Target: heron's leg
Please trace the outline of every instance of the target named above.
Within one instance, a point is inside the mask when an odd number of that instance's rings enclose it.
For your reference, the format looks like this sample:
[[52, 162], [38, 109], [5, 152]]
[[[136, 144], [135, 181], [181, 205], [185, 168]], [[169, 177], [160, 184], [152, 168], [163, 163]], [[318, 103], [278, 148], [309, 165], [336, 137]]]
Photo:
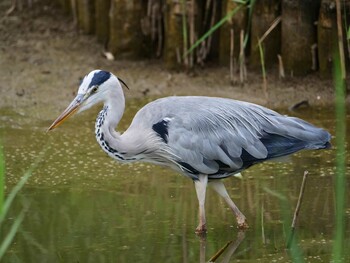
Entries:
[[245, 229], [249, 227], [246, 221], [246, 217], [243, 214], [238, 208], [232, 200], [228, 194], [226, 188], [221, 180], [215, 180], [214, 181], [210, 181], [209, 185], [222, 197], [223, 197], [226, 202], [229, 206], [235, 215], [237, 220], [238, 226], [238, 228], [243, 229]]
[[197, 196], [199, 203], [199, 224], [197, 228], [196, 229], [196, 233], [200, 234], [206, 232], [206, 227], [205, 208], [205, 203], [206, 189], [208, 181], [208, 179], [207, 175], [198, 175], [198, 180], [194, 181]]

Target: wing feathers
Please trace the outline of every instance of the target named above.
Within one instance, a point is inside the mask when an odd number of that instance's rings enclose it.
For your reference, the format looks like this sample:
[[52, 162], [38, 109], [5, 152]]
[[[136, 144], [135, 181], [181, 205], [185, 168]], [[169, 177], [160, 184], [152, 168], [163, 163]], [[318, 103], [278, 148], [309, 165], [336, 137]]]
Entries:
[[[140, 118], [147, 116], [152, 125], [159, 123], [166, 119], [167, 137], [167, 145], [169, 149], [179, 160], [175, 160], [184, 171], [192, 171], [191, 177], [194, 178], [193, 172], [208, 174], [210, 178], [222, 178], [238, 172], [256, 163], [269, 159], [287, 155], [303, 149], [317, 149], [327, 147], [331, 138], [329, 133], [300, 119], [281, 115], [269, 109], [253, 104], [226, 99], [203, 97], [168, 97], [149, 104], [136, 115], [134, 120], [141, 122]], [[158, 135], [165, 135], [165, 130], [157, 129]]]

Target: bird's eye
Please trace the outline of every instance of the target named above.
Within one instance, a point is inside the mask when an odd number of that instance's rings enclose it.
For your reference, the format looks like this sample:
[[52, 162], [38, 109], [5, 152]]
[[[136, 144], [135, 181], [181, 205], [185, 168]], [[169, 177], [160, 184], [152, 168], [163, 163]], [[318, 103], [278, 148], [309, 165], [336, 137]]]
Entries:
[[92, 93], [93, 93], [97, 92], [98, 88], [98, 86], [93, 86], [91, 92]]

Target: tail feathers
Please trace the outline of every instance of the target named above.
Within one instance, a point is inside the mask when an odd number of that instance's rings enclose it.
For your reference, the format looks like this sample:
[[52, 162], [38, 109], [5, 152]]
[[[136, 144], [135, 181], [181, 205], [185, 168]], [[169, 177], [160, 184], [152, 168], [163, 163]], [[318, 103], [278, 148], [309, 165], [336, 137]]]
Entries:
[[326, 144], [325, 144], [323, 149], [331, 149], [332, 148], [332, 144], [330, 142], [326, 142]]
[[280, 142], [286, 141], [288, 145], [288, 143], [299, 145], [303, 145], [302, 149], [322, 149], [331, 147], [330, 143], [331, 137], [330, 133], [323, 129], [315, 126], [305, 121], [298, 118], [290, 117], [287, 118], [278, 116], [276, 119], [277, 122], [275, 126], [271, 126], [266, 129], [267, 137], [266, 135], [268, 141], [273, 141], [268, 137], [273, 136], [283, 137], [276, 140]]
[[330, 133], [320, 128], [318, 128], [314, 127], [314, 132], [313, 130], [314, 135], [313, 139], [308, 141], [307, 149], [324, 149], [331, 148], [331, 142], [330, 144], [331, 137]]
[[[242, 164], [240, 169], [233, 171], [237, 172], [241, 171], [255, 164], [272, 159], [274, 160], [282, 158], [304, 149], [326, 149], [331, 147], [331, 135], [326, 131], [305, 122], [303, 123], [302, 128], [297, 129], [296, 127], [289, 129], [291, 127], [279, 128], [276, 133], [272, 132], [267, 132], [265, 131], [259, 141], [266, 147], [267, 155], [265, 158], [260, 158], [252, 155], [252, 153], [243, 148], [240, 157]], [[223, 178], [231, 174], [225, 167], [223, 169], [219, 169], [219, 172], [211, 175], [211, 179]]]
[[298, 138], [276, 134], [272, 134], [266, 133], [261, 140], [261, 141], [267, 149], [268, 153], [267, 159], [280, 157], [288, 155], [304, 149], [325, 149], [331, 147], [330, 138], [331, 140], [331, 135], [327, 132], [321, 129], [319, 129], [320, 134], [315, 134], [311, 138], [308, 134], [307, 138], [300, 137]]

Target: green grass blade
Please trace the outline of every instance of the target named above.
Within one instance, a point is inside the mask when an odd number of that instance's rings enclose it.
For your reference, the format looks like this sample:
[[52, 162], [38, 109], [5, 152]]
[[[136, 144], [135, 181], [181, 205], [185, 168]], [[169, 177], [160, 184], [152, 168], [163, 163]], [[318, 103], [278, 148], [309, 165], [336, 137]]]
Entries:
[[8, 195], [4, 203], [2, 212], [0, 215], [0, 224], [2, 223], [12, 203], [14, 199], [18, 193], [23, 187], [32, 174], [33, 170], [37, 167], [37, 163], [35, 163], [35, 164], [31, 166], [21, 178], [19, 182], [14, 186]]
[[0, 224], [1, 224], [5, 217], [14, 199], [18, 193], [23, 187], [28, 180], [32, 175], [32, 174], [35, 168], [36, 169], [40, 162], [43, 158], [44, 153], [45, 153], [47, 148], [45, 148], [38, 156], [34, 162], [21, 178], [17, 184], [13, 187], [3, 204], [2, 210], [0, 214]]
[[220, 27], [227, 21], [235, 14], [241, 9], [242, 5], [239, 5], [230, 12], [224, 17], [216, 24], [211, 28], [201, 37], [196, 41], [184, 55], [185, 56], [186, 56], [190, 53], [196, 48], [207, 38], [211, 35]]
[[231, 1], [239, 4], [246, 5], [247, 4], [247, 0], [233, 0]]
[[264, 52], [261, 41], [259, 40], [258, 39], [258, 44], [260, 56], [260, 59], [262, 70], [263, 79], [265, 80], [266, 79], [266, 75], [265, 64]]
[[345, 214], [346, 183], [345, 170], [346, 172], [346, 150], [345, 146], [346, 134], [346, 109], [345, 100], [346, 96], [345, 91], [345, 84], [342, 76], [339, 53], [336, 53], [334, 61], [334, 73], [336, 100], [336, 150], [337, 148], [336, 157], [336, 166], [335, 189], [335, 234], [333, 246], [333, 262], [340, 262], [343, 260], [344, 248]]
[[5, 182], [5, 163], [4, 159], [3, 150], [1, 139], [0, 140], [0, 216], [2, 213], [4, 204], [4, 200]]
[[279, 192], [271, 189], [265, 186], [261, 188], [264, 190], [264, 191], [280, 200], [280, 203], [283, 221], [283, 226], [288, 226], [288, 228], [285, 234], [286, 240], [287, 241], [289, 241], [287, 252], [292, 262], [296, 262], [300, 263], [305, 262], [303, 255], [303, 252], [299, 245], [297, 241], [296, 233], [294, 231], [293, 236], [294, 237], [290, 239], [291, 235], [289, 226], [291, 225], [290, 214], [288, 211], [290, 210], [290, 205], [289, 205], [287, 197]]
[[262, 189], [269, 194], [277, 198], [282, 201], [286, 202], [287, 200], [287, 198], [282, 194], [265, 186], [263, 186]]
[[1, 243], [0, 246], [0, 262], [7, 249], [11, 243], [17, 232], [19, 227], [22, 222], [24, 218], [25, 212], [25, 210], [22, 210], [20, 214], [19, 214], [14, 222], [11, 227], [9, 232]]
[[264, 50], [262, 44], [262, 43], [258, 38], [258, 44], [260, 56], [260, 59], [262, 70], [263, 83], [262, 84], [263, 91], [266, 98], [267, 99], [268, 99], [267, 86], [267, 81], [266, 74], [265, 63]]
[[249, 38], [250, 34], [252, 19], [253, 11], [256, 0], [250, 0], [249, 10], [248, 15], [248, 23], [246, 33], [243, 44], [244, 48], [245, 49], [248, 43]]

